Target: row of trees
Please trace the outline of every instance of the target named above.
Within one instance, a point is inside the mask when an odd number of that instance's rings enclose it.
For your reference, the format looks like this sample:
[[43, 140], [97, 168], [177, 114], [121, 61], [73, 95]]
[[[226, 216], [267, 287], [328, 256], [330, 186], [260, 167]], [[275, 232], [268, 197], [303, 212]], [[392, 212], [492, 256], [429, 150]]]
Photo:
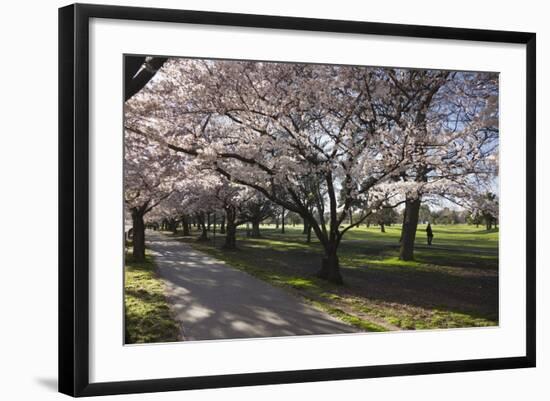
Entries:
[[317, 237], [324, 251], [318, 276], [336, 283], [342, 283], [338, 257], [339, 244], [348, 230], [381, 216], [400, 205], [404, 210], [400, 257], [405, 260], [413, 259], [414, 243], [422, 202], [443, 199], [474, 209], [476, 205], [488, 202], [484, 194], [494, 190], [498, 168], [498, 75], [483, 73], [346, 66], [213, 60], [168, 59], [150, 83], [125, 103], [126, 201], [139, 243], [137, 253], [141, 255], [141, 229], [145, 215], [152, 219], [197, 217], [220, 210], [225, 216], [226, 248], [235, 248], [235, 227], [246, 222], [256, 227], [276, 209], [300, 216], [307, 229]]
[[[267, 199], [262, 203], [254, 203], [252, 208], [242, 215], [241, 224], [246, 224], [246, 237], [261, 238], [260, 225], [265, 224], [273, 226], [283, 234], [285, 233], [285, 225], [298, 226], [303, 227], [302, 234], [307, 235], [306, 242], [311, 242], [311, 227], [297, 214], [271, 204]], [[201, 212], [190, 215], [184, 214], [180, 215], [169, 213], [161, 218], [160, 222], [154, 222], [149, 224], [152, 228], [167, 231], [172, 231], [175, 235], [181, 229], [184, 236], [191, 236], [191, 226], [202, 232], [198, 240], [204, 240], [208, 238], [208, 232], [216, 232], [216, 226], [219, 234], [226, 234], [226, 217], [224, 212], [213, 209], [213, 211]], [[420, 208], [419, 221], [425, 223], [448, 225], [457, 224], [484, 225], [488, 231], [498, 225], [498, 215], [489, 208], [481, 210], [477, 208], [473, 210], [452, 208], [447, 207], [432, 209], [424, 203]], [[404, 210], [386, 208], [371, 214], [363, 223], [367, 228], [373, 225], [379, 227], [381, 232], [385, 232], [385, 227], [402, 223], [404, 216]], [[353, 224], [353, 220], [361, 215], [359, 211], [350, 214], [349, 219], [343, 224]], [[489, 193], [489, 197], [495, 196]]]

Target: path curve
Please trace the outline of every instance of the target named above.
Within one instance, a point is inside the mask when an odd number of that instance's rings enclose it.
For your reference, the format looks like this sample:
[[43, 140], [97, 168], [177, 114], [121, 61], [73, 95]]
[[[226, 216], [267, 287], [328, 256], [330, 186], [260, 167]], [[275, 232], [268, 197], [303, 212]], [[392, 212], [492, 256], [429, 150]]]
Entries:
[[147, 231], [147, 248], [153, 251], [154, 259], [160, 275], [166, 286], [166, 294], [175, 317], [181, 323], [184, 340], [203, 340], [329, 334], [352, 333], [358, 330], [305, 303], [282, 289], [273, 286], [234, 268], [204, 253], [195, 250], [189, 245], [155, 231]]

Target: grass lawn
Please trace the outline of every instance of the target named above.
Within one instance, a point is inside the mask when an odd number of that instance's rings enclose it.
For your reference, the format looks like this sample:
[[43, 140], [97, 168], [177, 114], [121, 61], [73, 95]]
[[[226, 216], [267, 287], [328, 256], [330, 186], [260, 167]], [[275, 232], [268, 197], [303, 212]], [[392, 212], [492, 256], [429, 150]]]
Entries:
[[425, 226], [419, 225], [414, 261], [405, 262], [398, 259], [400, 226], [386, 227], [386, 233], [381, 233], [378, 227], [363, 227], [352, 229], [346, 234], [339, 250], [340, 263], [345, 284], [340, 287], [315, 278], [315, 273], [319, 269], [322, 250], [317, 240], [312, 238], [312, 244], [306, 244], [301, 226], [287, 225], [285, 235], [272, 226], [263, 225], [261, 239], [246, 238], [244, 226], [239, 231], [237, 251], [228, 252], [221, 249], [224, 238], [218, 233], [215, 241], [196, 242], [194, 237], [177, 237], [196, 248], [274, 285], [285, 288], [319, 308], [355, 326], [367, 331], [493, 326], [498, 324], [498, 229], [488, 232], [481, 227], [462, 225], [433, 225], [434, 239], [433, 247], [426, 246]]
[[180, 341], [178, 325], [171, 315], [169, 307], [164, 295], [164, 285], [157, 275], [155, 266], [150, 255], [146, 255], [145, 261], [140, 263], [133, 260], [131, 255], [127, 254], [125, 268], [125, 344]]

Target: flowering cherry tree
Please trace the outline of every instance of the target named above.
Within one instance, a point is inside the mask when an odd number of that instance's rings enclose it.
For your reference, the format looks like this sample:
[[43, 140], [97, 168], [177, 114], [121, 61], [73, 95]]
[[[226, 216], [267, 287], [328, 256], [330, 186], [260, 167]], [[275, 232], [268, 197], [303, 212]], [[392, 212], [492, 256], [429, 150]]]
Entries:
[[411, 127], [414, 134], [408, 138], [412, 147], [406, 169], [401, 172], [399, 180], [407, 184], [405, 208], [400, 251], [400, 258], [406, 260], [413, 259], [413, 249], [422, 197], [444, 197], [461, 195], [468, 197], [471, 192], [472, 183], [483, 185], [488, 182], [498, 173], [498, 75], [489, 73], [469, 73], [423, 70], [389, 70], [385, 72], [388, 96], [382, 100], [378, 108], [386, 117], [393, 130], [403, 130]]
[[133, 257], [140, 262], [145, 256], [145, 224], [144, 217], [173, 193], [179, 172], [178, 163], [164, 146], [145, 137], [126, 130], [125, 135], [124, 184], [124, 198], [126, 209], [132, 220], [133, 244]]
[[[336, 283], [342, 283], [337, 250], [345, 233], [363, 222], [372, 212], [402, 204], [420, 203], [421, 194], [436, 192], [448, 184], [458, 185], [461, 172], [482, 146], [473, 140], [481, 130], [473, 128], [475, 121], [468, 121], [462, 117], [454, 130], [449, 129], [449, 122], [458, 115], [462, 103], [454, 105], [447, 100], [460, 90], [468, 88], [466, 76], [442, 71], [424, 71], [346, 66], [175, 59], [169, 59], [154, 80], [127, 103], [126, 129], [184, 157], [191, 157], [205, 169], [215, 173], [233, 185], [246, 188], [289, 211], [299, 214], [319, 239], [324, 251], [318, 276]], [[350, 225], [342, 226], [352, 209], [362, 211]], [[448, 150], [457, 144], [456, 157]], [[462, 165], [454, 170], [460, 156]]]

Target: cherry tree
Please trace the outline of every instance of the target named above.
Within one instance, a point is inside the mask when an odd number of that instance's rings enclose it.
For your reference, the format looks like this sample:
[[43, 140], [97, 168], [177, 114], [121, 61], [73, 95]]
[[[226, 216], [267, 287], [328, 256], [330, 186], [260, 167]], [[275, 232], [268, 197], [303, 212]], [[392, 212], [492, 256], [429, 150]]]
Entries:
[[[196, 156], [229, 181], [254, 189], [273, 202], [300, 215], [311, 227], [323, 246], [325, 254], [318, 275], [334, 282], [342, 282], [337, 252], [341, 239], [346, 232], [363, 221], [372, 210], [388, 203], [388, 192], [399, 183], [389, 180], [405, 169], [411, 146], [399, 136], [413, 136], [412, 129], [405, 128], [404, 132], [387, 129], [387, 124], [379, 124], [376, 119], [375, 101], [384, 94], [381, 81], [370, 70], [357, 67], [319, 66], [314, 65], [186, 60], [171, 60], [164, 66], [165, 77], [140, 95], [143, 120], [155, 122], [154, 131], [142, 123], [127, 125], [149, 137], [155, 136], [157, 140], [176, 152]], [[341, 225], [353, 203], [359, 199], [369, 206], [356, 222], [341, 229]], [[305, 200], [312, 198], [316, 208], [308, 207]]]
[[177, 185], [179, 189], [168, 205], [172, 208], [168, 211], [177, 221], [181, 220], [184, 225], [184, 235], [190, 235], [189, 228], [185, 229], [185, 225], [190, 223], [192, 217], [198, 225], [201, 232], [198, 241], [204, 241], [208, 240], [208, 236], [209, 224], [207, 223], [210, 215], [221, 210], [221, 205], [220, 200], [217, 195], [224, 183], [222, 177], [206, 168], [206, 170], [197, 165], [196, 160], [194, 163], [187, 161], [185, 173], [181, 175]]
[[[476, 126], [476, 118], [484, 112], [476, 109], [469, 114], [471, 107], [449, 101], [457, 92], [467, 99], [472, 85], [467, 76], [441, 71], [426, 71], [346, 66], [175, 59], [170, 59], [154, 81], [133, 98], [131, 113], [137, 118], [125, 122], [126, 129], [155, 141], [167, 149], [199, 160], [202, 165], [232, 183], [252, 189], [280, 207], [300, 215], [318, 238], [324, 251], [318, 276], [336, 283], [342, 283], [337, 250], [345, 233], [360, 224], [375, 211], [405, 203], [407, 210], [403, 233], [415, 233], [421, 196], [451, 184], [456, 186], [482, 145], [475, 141], [488, 124]], [[351, 224], [343, 226], [344, 220], [357, 208], [361, 212]], [[458, 121], [454, 130], [448, 127], [453, 118]], [[483, 99], [487, 108], [492, 99]], [[495, 116], [487, 112], [487, 121]]]
[[271, 215], [272, 208], [271, 203], [260, 193], [249, 187], [234, 183], [226, 179], [225, 177], [213, 172], [215, 174], [209, 178], [217, 177], [217, 185], [202, 193], [207, 199], [200, 204], [209, 204], [215, 210], [220, 210], [224, 213], [225, 231], [225, 241], [223, 248], [227, 250], [236, 250], [236, 234], [238, 226], [251, 222], [253, 226], [253, 236], [259, 236], [259, 223]]
[[275, 212], [275, 204], [268, 199], [261, 193], [253, 190], [248, 197], [239, 206], [243, 222], [250, 222], [252, 227], [249, 235], [253, 238], [261, 238], [260, 224], [265, 220], [273, 216]]
[[494, 227], [492, 226], [497, 227], [498, 221], [498, 215], [499, 203], [497, 195], [488, 191], [484, 195], [476, 197], [472, 209], [472, 215], [473, 219], [477, 220], [479, 219], [484, 221], [486, 226], [486, 230], [490, 230]]
[[145, 256], [145, 224], [144, 217], [156, 207], [168, 198], [174, 191], [178, 171], [182, 171], [178, 165], [179, 160], [175, 160], [167, 148], [154, 141], [126, 130], [125, 135], [124, 184], [124, 199], [126, 208], [132, 219], [133, 245], [133, 257], [140, 262]]
[[399, 179], [417, 184], [414, 190], [407, 193], [400, 252], [401, 259], [408, 260], [413, 259], [413, 249], [421, 201], [423, 197], [437, 196], [446, 197], [452, 196], [456, 199], [459, 193], [464, 198], [468, 198], [472, 192], [472, 183], [479, 187], [492, 180], [498, 173], [498, 75], [489, 73], [463, 73], [455, 72], [406, 70], [398, 73], [390, 72], [391, 98], [398, 106], [399, 113], [392, 118], [398, 126], [415, 124], [414, 151], [410, 153], [412, 159], [408, 169], [402, 173]]
[[177, 233], [177, 226], [181, 223], [184, 236], [190, 236], [190, 218], [192, 214], [192, 209], [188, 203], [194, 197], [188, 192], [191, 187], [191, 183], [183, 178], [178, 181], [177, 189], [148, 216], [148, 220], [159, 222], [161, 220], [163, 229], [170, 230], [175, 234]]

